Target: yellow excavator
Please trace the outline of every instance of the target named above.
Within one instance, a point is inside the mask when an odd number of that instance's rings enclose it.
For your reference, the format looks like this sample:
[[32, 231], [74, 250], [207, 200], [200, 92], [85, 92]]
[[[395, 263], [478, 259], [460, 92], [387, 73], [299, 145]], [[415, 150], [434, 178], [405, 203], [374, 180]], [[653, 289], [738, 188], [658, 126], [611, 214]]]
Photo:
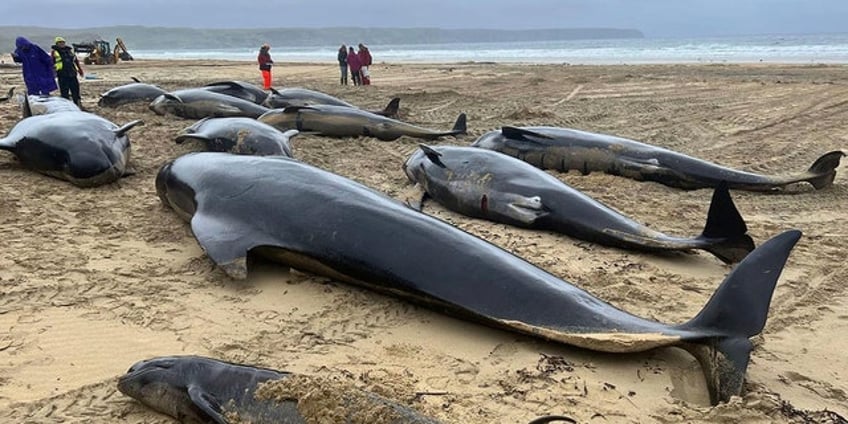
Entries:
[[120, 37], [116, 39], [116, 45], [113, 51], [109, 42], [100, 39], [85, 43], [73, 43], [74, 53], [82, 54], [86, 54], [83, 60], [86, 65], [97, 64], [95, 65], [110, 64], [116, 64], [119, 60], [132, 61], [133, 59]]

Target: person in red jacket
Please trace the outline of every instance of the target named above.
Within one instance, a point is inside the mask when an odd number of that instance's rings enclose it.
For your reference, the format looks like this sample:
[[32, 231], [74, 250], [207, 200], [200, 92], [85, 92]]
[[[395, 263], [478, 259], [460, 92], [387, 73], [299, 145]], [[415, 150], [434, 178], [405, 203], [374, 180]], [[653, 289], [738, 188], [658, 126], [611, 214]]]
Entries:
[[370, 73], [369, 69], [372, 62], [372, 57], [368, 48], [364, 44], [360, 43], [358, 45], [359, 50], [358, 54], [361, 64], [360, 75], [361, 81], [361, 85], [370, 85]]
[[357, 53], [355, 52], [353, 47], [350, 47], [347, 57], [347, 63], [350, 69], [351, 77], [355, 86], [361, 85], [360, 70], [361, 72], [361, 61]]
[[263, 80], [263, 86], [265, 90], [270, 90], [272, 81], [271, 69], [274, 62], [272, 60], [269, 52], [270, 48], [269, 44], [265, 43], [261, 47], [257, 58], [260, 70], [262, 74]]

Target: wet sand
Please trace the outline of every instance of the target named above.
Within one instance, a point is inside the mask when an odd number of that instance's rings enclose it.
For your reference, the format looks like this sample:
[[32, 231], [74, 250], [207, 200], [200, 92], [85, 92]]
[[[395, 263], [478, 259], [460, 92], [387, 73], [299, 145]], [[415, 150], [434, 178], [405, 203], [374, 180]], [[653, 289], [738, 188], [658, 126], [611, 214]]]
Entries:
[[[745, 395], [719, 407], [710, 408], [700, 366], [680, 349], [659, 349], [639, 354], [601, 354], [465, 322], [390, 297], [271, 264], [256, 263], [247, 281], [231, 281], [206, 258], [185, 223], [159, 202], [153, 182], [160, 165], [201, 146], [174, 143], [174, 134], [194, 121], [152, 114], [143, 104], [110, 109], [96, 107], [97, 94], [136, 78], [173, 90], [232, 78], [260, 84], [261, 76], [252, 63], [184, 61], [136, 61], [86, 69], [99, 79], [81, 81], [85, 107], [121, 125], [137, 118], [146, 123], [130, 132], [136, 175], [107, 186], [86, 190], [21, 168], [10, 153], [0, 155], [0, 422], [172, 422], [117, 392], [115, 381], [135, 361], [157, 355], [194, 354], [306, 374], [339, 377], [358, 387], [387, 394], [447, 423], [523, 423], [542, 414], [563, 414], [584, 422], [787, 422], [826, 418], [825, 408], [848, 417], [848, 305], [844, 262], [848, 246], [844, 224], [848, 202], [848, 173], [842, 164], [833, 186], [817, 192], [805, 184], [778, 195], [733, 191], [733, 196], [757, 245], [791, 227], [804, 232], [779, 281], [764, 334], [755, 338]], [[480, 64], [374, 65], [371, 87], [340, 86], [335, 64], [283, 64], [275, 68], [275, 87], [300, 86], [324, 91], [366, 108], [382, 108], [394, 95], [401, 98], [401, 119], [426, 127], [447, 130], [460, 112], [468, 113], [469, 135], [435, 143], [465, 145], [500, 125], [554, 125], [630, 137], [741, 169], [770, 174], [806, 170], [823, 152], [848, 148], [848, 66], [702, 65], [586, 66]], [[659, 256], [604, 247], [545, 232], [525, 230], [459, 216], [429, 201], [423, 210], [496, 244], [634, 314], [670, 323], [686, 321], [697, 313], [731, 268], [703, 251]], [[599, 174], [551, 174], [641, 222], [670, 234], [694, 236], [703, 229], [711, 190], [686, 191]], [[400, 164], [417, 146], [418, 140], [333, 139], [307, 135], [293, 139], [293, 152], [298, 159], [358, 181], [394, 197], [402, 198], [409, 185]], [[0, 129], [4, 136], [21, 116], [16, 102], [0, 103]], [[16, 69], [0, 69], [0, 90], [24, 84]]]

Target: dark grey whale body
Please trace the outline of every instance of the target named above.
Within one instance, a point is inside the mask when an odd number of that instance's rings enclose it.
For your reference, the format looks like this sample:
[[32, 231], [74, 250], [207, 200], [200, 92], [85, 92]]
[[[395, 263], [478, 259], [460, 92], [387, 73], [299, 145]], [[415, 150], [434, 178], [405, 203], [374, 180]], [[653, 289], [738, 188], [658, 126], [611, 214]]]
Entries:
[[629, 249], [656, 251], [702, 249], [712, 253], [725, 262], [738, 262], [754, 249], [754, 243], [747, 233], [747, 226], [733, 203], [726, 185], [721, 185], [716, 189], [703, 233], [695, 238], [683, 238], [670, 236], [642, 225], [564, 183], [545, 172], [525, 162], [490, 150], [468, 147], [440, 146], [422, 146], [404, 162], [404, 169], [409, 179], [422, 187], [427, 195], [448, 208], [466, 215], [528, 228], [551, 230], [592, 242]]
[[224, 118], [206, 118], [186, 128], [175, 138], [178, 145], [188, 140], [198, 140], [204, 142], [207, 151], [224, 152], [252, 155], [283, 155], [292, 158], [292, 152], [290, 139], [298, 134], [297, 130], [280, 131], [273, 127], [250, 118], [238, 117], [228, 117]]
[[258, 105], [263, 105], [270, 94], [266, 92], [261, 88], [247, 82], [239, 81], [220, 81], [205, 85], [202, 89], [219, 93], [242, 99]]
[[292, 106], [281, 109], [273, 109], [258, 118], [259, 121], [264, 122], [281, 130], [296, 129], [302, 132], [312, 132], [322, 135], [336, 137], [348, 137], [369, 136], [385, 141], [390, 141], [405, 136], [430, 140], [446, 136], [454, 136], [466, 133], [466, 114], [460, 114], [451, 130], [445, 131], [436, 131], [424, 128], [358, 109], [349, 107], [326, 105], [314, 105], [312, 106]]
[[166, 92], [164, 89], [152, 84], [137, 82], [115, 87], [103, 93], [98, 101], [98, 106], [103, 107], [116, 107], [127, 104], [142, 102], [150, 102]]
[[725, 401], [741, 392], [752, 345], [748, 338], [760, 333], [765, 325], [772, 293], [789, 253], [801, 235], [799, 231], [787, 231], [752, 251], [727, 277], [700, 313], [688, 322], [672, 325], [637, 317], [615, 307], [492, 244], [427, 215], [414, 211], [397, 201], [353, 181], [294, 160], [278, 157], [241, 156], [218, 153], [187, 154], [161, 167], [155, 183], [161, 200], [189, 223], [196, 238], [209, 257], [233, 278], [246, 278], [248, 252], [262, 255], [300, 270], [375, 289], [491, 325], [585, 348], [608, 352], [637, 352], [664, 346], [682, 346], [700, 360], [713, 402]]
[[[0, 139], [0, 150], [6, 150], [13, 153], [23, 166], [43, 174], [66, 180], [80, 187], [93, 187], [113, 182], [125, 174], [130, 154], [131, 146], [126, 133], [135, 126], [143, 122], [137, 120], [120, 127], [105, 119], [91, 113], [68, 111], [27, 117], [16, 124], [5, 138]], [[24, 110], [29, 110], [28, 101]]]
[[[347, 102], [325, 93], [308, 89], [295, 87], [278, 90], [271, 88], [271, 93], [265, 101], [264, 105], [275, 109], [296, 106], [329, 105], [354, 108], [358, 108]], [[383, 110], [379, 110], [369, 111], [372, 113], [388, 117], [396, 117], [399, 109], [400, 98], [394, 97]]]
[[[230, 363], [197, 356], [172, 356], [154, 358], [136, 363], [119, 379], [118, 387], [121, 392], [160, 412], [164, 413], [184, 422], [193, 422], [225, 424], [230, 422], [228, 417], [234, 415], [238, 417], [238, 422], [248, 422], [254, 424], [303, 424], [307, 422], [297, 408], [298, 399], [280, 401], [257, 399], [256, 392], [258, 385], [291, 377], [290, 373]], [[354, 393], [360, 401], [355, 404], [339, 406], [345, 411], [334, 411], [350, 418], [360, 412], [357, 408], [367, 407], [389, 409], [395, 424], [438, 424], [435, 420], [423, 416], [409, 408], [372, 393]]]
[[60, 97], [54, 96], [19, 95], [18, 100], [22, 110], [22, 117], [28, 117], [34, 115], [41, 115], [68, 112], [81, 112], [82, 110], [73, 101]]
[[170, 113], [183, 118], [194, 119], [200, 119], [208, 117], [232, 117], [236, 116], [257, 118], [269, 110], [265, 107], [243, 99], [201, 88], [193, 88], [166, 93], [158, 97], [150, 104], [149, 108], [159, 115]]
[[768, 191], [781, 189], [793, 183], [807, 182], [817, 189], [831, 185], [841, 158], [846, 154], [841, 151], [833, 151], [825, 154], [815, 161], [807, 171], [787, 176], [769, 176], [732, 169], [666, 149], [624, 138], [564, 128], [548, 127], [505, 127], [482, 135], [472, 146], [498, 151], [520, 159], [542, 169], [553, 169], [563, 171], [576, 170], [586, 174], [597, 171], [639, 180], [652, 181], [682, 189], [715, 188], [722, 181], [726, 181], [731, 189], [754, 191]]

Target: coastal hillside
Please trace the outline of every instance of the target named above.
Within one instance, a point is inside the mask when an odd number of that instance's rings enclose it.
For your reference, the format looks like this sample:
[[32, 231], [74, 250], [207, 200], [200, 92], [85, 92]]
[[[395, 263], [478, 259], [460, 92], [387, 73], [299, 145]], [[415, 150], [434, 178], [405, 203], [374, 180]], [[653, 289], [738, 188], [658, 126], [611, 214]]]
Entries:
[[362, 41], [371, 44], [429, 44], [452, 43], [546, 41], [595, 39], [643, 38], [644, 34], [634, 29], [590, 28], [515, 30], [418, 28], [358, 28], [354, 27], [316, 28], [207, 29], [130, 26], [118, 26], [76, 29], [63, 29], [38, 27], [0, 26], [0, 52], [14, 50], [14, 41], [17, 36], [24, 36], [44, 47], [50, 46], [54, 37], [60, 35], [72, 43], [92, 40], [98, 38], [113, 40], [117, 37], [123, 38], [129, 49], [181, 49], [204, 48], [232, 48], [251, 47], [267, 42], [279, 47], [292, 46], [304, 47], [313, 46], [332, 46], [337, 44]]

